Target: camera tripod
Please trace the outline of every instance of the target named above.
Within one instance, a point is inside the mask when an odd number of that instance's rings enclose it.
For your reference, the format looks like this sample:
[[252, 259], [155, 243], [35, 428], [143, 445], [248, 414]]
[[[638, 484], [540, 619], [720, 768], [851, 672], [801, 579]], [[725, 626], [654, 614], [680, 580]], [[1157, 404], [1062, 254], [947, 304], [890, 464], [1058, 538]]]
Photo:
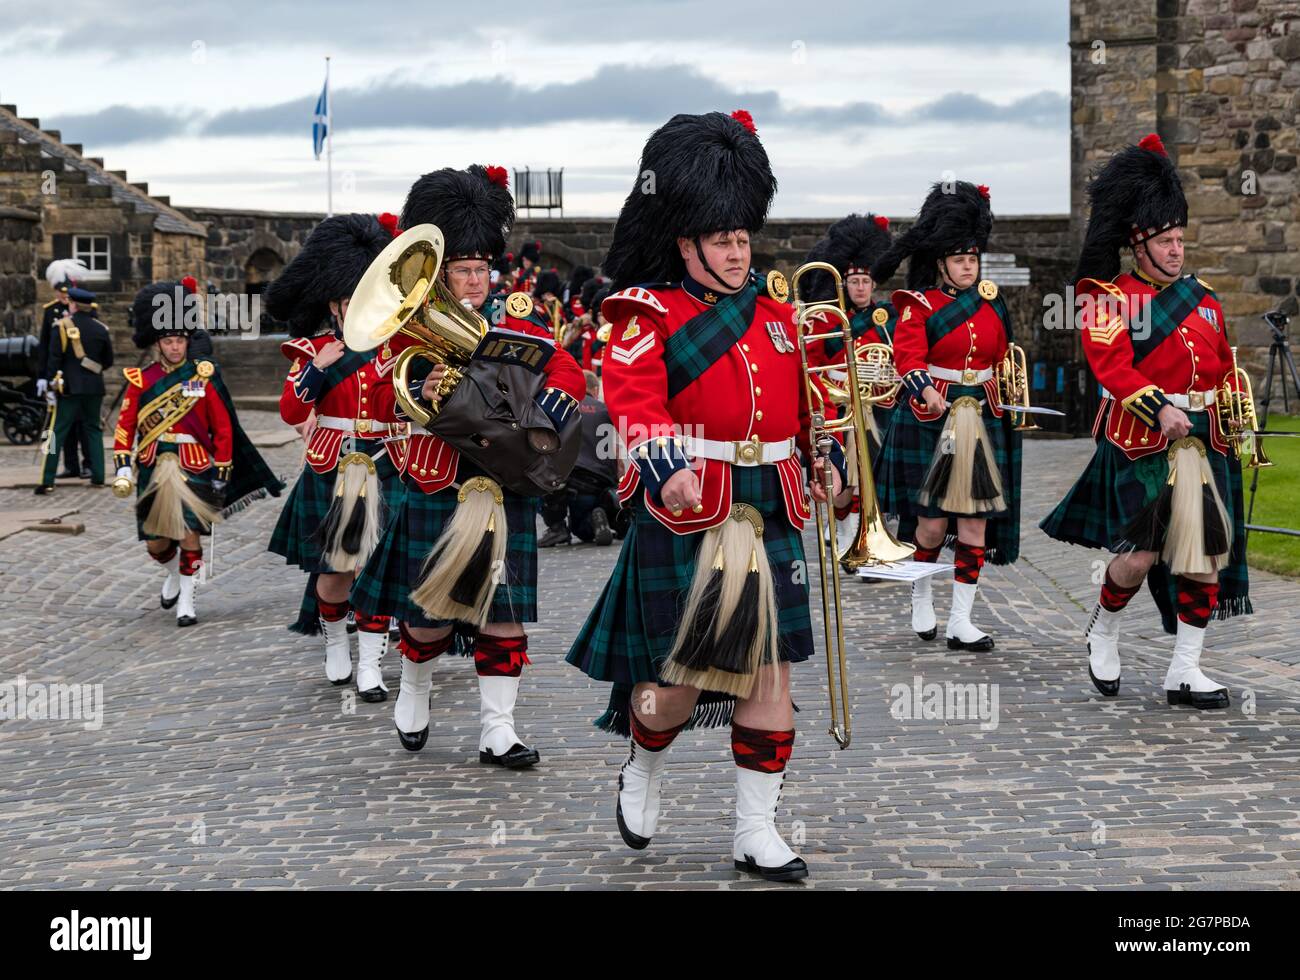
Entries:
[[[1280, 382], [1284, 413], [1290, 414], [1291, 392], [1294, 388], [1298, 408], [1300, 408], [1300, 376], [1289, 343], [1287, 332], [1289, 316], [1278, 309], [1263, 315], [1263, 319], [1269, 325], [1272, 335], [1263, 395], [1261, 400], [1262, 414], [1258, 422], [1260, 430], [1267, 430], [1275, 377]], [[1251, 523], [1260, 470], [1254, 468], [1249, 492], [1250, 498], [1246, 519], [1247, 536], [1252, 530], [1300, 537], [1300, 530], [1267, 526], [1258, 526]]]

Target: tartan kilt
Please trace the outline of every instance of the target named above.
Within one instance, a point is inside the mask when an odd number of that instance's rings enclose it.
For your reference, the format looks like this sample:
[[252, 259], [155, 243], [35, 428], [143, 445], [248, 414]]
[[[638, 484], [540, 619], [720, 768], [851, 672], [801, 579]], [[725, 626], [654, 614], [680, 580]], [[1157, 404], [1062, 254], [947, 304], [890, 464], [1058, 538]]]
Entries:
[[[378, 546], [354, 584], [351, 597], [353, 608], [372, 616], [390, 616], [415, 627], [428, 628], [451, 625], [450, 621], [429, 619], [409, 596], [419, 581], [424, 562], [458, 505], [456, 485], [434, 493], [426, 493], [413, 481], [405, 481], [404, 493], [389, 522]], [[488, 615], [488, 623], [537, 622], [537, 527], [538, 499], [503, 490], [503, 507], [506, 514], [508, 531], [504, 577], [494, 592]], [[462, 459], [459, 474], [462, 481], [478, 471]]]
[[[1124, 539], [1124, 530], [1159, 493], [1170, 472], [1167, 450], [1131, 460], [1102, 434], [1097, 438], [1095, 451], [1084, 471], [1059, 504], [1038, 525], [1048, 536], [1063, 542], [1119, 553], [1133, 549]], [[1233, 527], [1233, 543], [1227, 566], [1219, 572], [1220, 594], [1214, 617], [1222, 619], [1254, 612], [1249, 597], [1248, 572], [1245, 559], [1246, 539], [1240, 462], [1229, 454], [1220, 454], [1211, 447], [1210, 412], [1187, 413], [1193, 427], [1189, 434], [1201, 440], [1208, 447], [1206, 457]], [[1148, 575], [1148, 583], [1161, 614], [1167, 633], [1176, 630], [1176, 586], [1163, 563], [1157, 563]]]
[[[304, 462], [299, 478], [282, 509], [268, 546], [268, 550], [285, 558], [287, 564], [295, 565], [310, 573], [332, 573], [332, 569], [324, 563], [320, 548], [312, 538], [325, 519], [333, 498], [337, 468], [325, 474], [318, 473]], [[355, 451], [375, 456], [376, 473], [380, 482], [384, 505], [380, 520], [385, 523], [399, 503], [403, 490], [399, 475], [381, 440], [355, 438]]]
[[[182, 469], [187, 483], [202, 497], [209, 497], [213, 496], [212, 483], [218, 473], [215, 467], [210, 467], [202, 473], [195, 473]], [[139, 465], [137, 472], [137, 501], [143, 496], [152, 478], [154, 466]], [[182, 507], [186, 528], [204, 535], [210, 535], [211, 529], [202, 524], [194, 513], [187, 507]], [[159, 441], [154, 459], [155, 463], [163, 453], [179, 454], [177, 444]], [[143, 528], [143, 520], [137, 515], [136, 520], [138, 541], [160, 540], [157, 536], [147, 534]]]
[[[631, 510], [631, 525], [610, 578], [565, 659], [593, 679], [614, 684], [608, 711], [595, 722], [596, 726], [623, 735], [629, 734], [631, 690], [637, 682], [660, 682], [659, 668], [669, 656], [695, 572], [697, 554], [705, 531], [681, 536], [667, 529], [645, 509], [641, 493], [626, 506]], [[751, 503], [764, 519], [764, 543], [773, 572], [778, 621], [778, 653], [781, 661], [794, 663], [809, 660], [814, 651], [806, 576], [796, 572], [805, 567], [802, 537], [788, 522], [779, 475], [775, 466], [732, 467], [733, 501]], [[716, 692], [703, 691], [688, 727], [711, 727], [730, 723], [734, 697]]]
[[[919, 421], [907, 403], [900, 403], [891, 414], [888, 429], [883, 432], [883, 445], [873, 465], [881, 511], [899, 517], [898, 538], [903, 541], [914, 542], [918, 517], [934, 518], [947, 516], [951, 518], [944, 545], [950, 545], [956, 542], [955, 517], [987, 515], [951, 515], [933, 505], [921, 506], [918, 499], [946, 421], [946, 415], [932, 421]], [[1018, 558], [1021, 490], [1021, 434], [1012, 428], [1009, 412], [999, 419], [990, 414], [988, 404], [983, 404], [983, 418], [994, 460], [999, 470], [1007, 509], [987, 518], [985, 538], [985, 555], [987, 563], [997, 565], [1011, 564]], [[945, 395], [949, 403], [966, 394], [985, 402], [986, 393], [983, 387], [952, 384]]]

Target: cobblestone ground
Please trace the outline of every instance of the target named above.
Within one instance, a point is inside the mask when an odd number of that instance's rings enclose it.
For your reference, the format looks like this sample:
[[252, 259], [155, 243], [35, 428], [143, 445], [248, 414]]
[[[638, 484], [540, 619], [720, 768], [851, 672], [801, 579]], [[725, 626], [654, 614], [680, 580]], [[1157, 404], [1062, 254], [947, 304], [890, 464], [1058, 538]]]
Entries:
[[[392, 732], [392, 704], [360, 704], [324, 681], [316, 642], [286, 632], [305, 579], [264, 551], [279, 502], [260, 503], [218, 530], [214, 580], [199, 591], [200, 626], [180, 633], [157, 605], [158, 573], [135, 540], [129, 506], [102, 490], [60, 488], [59, 501], [80, 506], [87, 533], [74, 537], [24, 531], [0, 542], [0, 681], [103, 684], [104, 718], [96, 731], [75, 720], [0, 721], [0, 885], [7, 887], [289, 887], [770, 888], [737, 875], [730, 863], [733, 774], [724, 731], [687, 732], [672, 749], [659, 834], [647, 852], [626, 850], [614, 826], [613, 792], [625, 745], [590, 727], [606, 692], [563, 664], [563, 655], [613, 562], [616, 550], [582, 546], [542, 553], [542, 622], [534, 626], [517, 720], [544, 757], [540, 768], [515, 775], [477, 765], [477, 688], [471, 663], [446, 656], [436, 666], [431, 738], [423, 753], [407, 754]], [[1128, 612], [1123, 693], [1106, 702], [1087, 681], [1080, 634], [1095, 594], [1093, 553], [1058, 546], [1032, 526], [1082, 468], [1090, 444], [1065, 440], [1028, 445], [1025, 548], [1017, 567], [986, 569], [976, 620], [996, 634], [995, 652], [960, 656], [917, 640], [908, 628], [906, 585], [849, 583], [855, 739], [839, 752], [826, 734], [825, 668], [817, 660], [796, 671], [799, 737], [778, 820], [812, 866], [811, 888], [1296, 888], [1300, 869], [1300, 641], [1296, 583], [1260, 574], [1253, 581], [1257, 616], [1212, 626], [1205, 668], [1233, 689], [1232, 711], [1202, 714], [1166, 706], [1161, 685], [1170, 646], [1144, 593]], [[949, 683], [990, 685], [997, 698], [993, 721], [891, 717], [899, 686]], [[295, 473], [301, 450], [292, 445], [267, 451], [280, 472]], [[29, 490], [0, 490], [0, 508], [32, 508]], [[270, 429], [272, 416], [249, 412], [246, 427]], [[385, 667], [395, 697], [399, 664], [391, 653]], [[948, 607], [947, 581], [937, 591], [941, 620]]]

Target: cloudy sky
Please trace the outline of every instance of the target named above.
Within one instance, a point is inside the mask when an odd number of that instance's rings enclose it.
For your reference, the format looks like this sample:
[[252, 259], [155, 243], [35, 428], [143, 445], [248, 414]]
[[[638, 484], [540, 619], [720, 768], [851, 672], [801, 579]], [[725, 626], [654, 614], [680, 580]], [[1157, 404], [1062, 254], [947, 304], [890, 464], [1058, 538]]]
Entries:
[[1068, 208], [1068, 0], [961, 0], [734, 3], [667, 0], [372, 5], [336, 0], [307, 4], [267, 0], [195, 0], [179, 3], [61, 0], [56, 18], [47, 2], [0, 0], [0, 99], [141, 181], [180, 204], [304, 211], [324, 210], [327, 169], [311, 152], [312, 111], [331, 55], [335, 210], [398, 211], [411, 180], [430, 169], [480, 162], [515, 168], [565, 168], [565, 216], [614, 214], [632, 185], [638, 154], [648, 133], [677, 111], [750, 109], [778, 176], [776, 216], [829, 216], [864, 209], [899, 215], [915, 212], [929, 183], [950, 174], [990, 186], [1000, 214], [1062, 212]]

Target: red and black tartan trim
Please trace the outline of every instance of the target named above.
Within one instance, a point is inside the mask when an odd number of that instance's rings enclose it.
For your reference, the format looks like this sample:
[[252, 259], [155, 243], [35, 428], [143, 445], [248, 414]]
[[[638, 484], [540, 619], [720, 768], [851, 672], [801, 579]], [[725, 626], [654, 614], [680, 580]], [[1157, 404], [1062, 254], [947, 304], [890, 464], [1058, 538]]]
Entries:
[[687, 722], [682, 723], [672, 728], [660, 731], [647, 728], [634, 711], [631, 718], [631, 736], [636, 745], [650, 752], [658, 752], [666, 749], [685, 727]]
[[350, 604], [347, 600], [337, 603], [330, 602], [317, 596], [317, 605], [321, 619], [327, 622], [338, 622], [346, 617], [350, 609]]
[[183, 576], [194, 576], [202, 564], [202, 548], [195, 550], [180, 548], [179, 574]]
[[1218, 582], [1201, 582], [1185, 576], [1176, 576], [1178, 608], [1178, 619], [1190, 625], [1202, 629], [1206, 627], [1218, 600], [1219, 586]]
[[1118, 612], [1124, 609], [1132, 598], [1140, 589], [1141, 583], [1132, 587], [1123, 587], [1116, 583], [1112, 577], [1109, 568], [1107, 568], [1104, 582], [1101, 589], [1099, 603], [1102, 608], [1110, 612]]
[[732, 722], [732, 749], [735, 762], [738, 767], [765, 773], [776, 773], [783, 772], [792, 753], [795, 730], [767, 731], [749, 728]]
[[480, 634], [475, 638], [474, 657], [476, 671], [479, 676], [494, 676], [519, 677], [523, 666], [531, 663], [526, 654], [528, 641], [527, 636], [515, 637], [500, 637]]
[[358, 631], [366, 633], [387, 633], [389, 628], [389, 616], [372, 616], [357, 610], [354, 614]]
[[453, 630], [444, 637], [426, 642], [417, 640], [409, 632], [407, 624], [403, 622], [399, 624], [400, 639], [398, 645], [401, 655], [415, 663], [427, 662], [441, 655], [451, 648], [455, 640], [455, 634]]
[[942, 544], [932, 547], [925, 547], [917, 544], [915, 552], [913, 557], [915, 561], [933, 563], [938, 561], [942, 548]]
[[963, 584], [977, 584], [985, 557], [985, 548], [965, 543], [959, 540], [955, 547], [955, 558], [954, 581]]
[[150, 556], [157, 562], [164, 565], [171, 561], [177, 554], [178, 544], [174, 541], [169, 544], [167, 549], [160, 553], [156, 553], [150, 552]]

